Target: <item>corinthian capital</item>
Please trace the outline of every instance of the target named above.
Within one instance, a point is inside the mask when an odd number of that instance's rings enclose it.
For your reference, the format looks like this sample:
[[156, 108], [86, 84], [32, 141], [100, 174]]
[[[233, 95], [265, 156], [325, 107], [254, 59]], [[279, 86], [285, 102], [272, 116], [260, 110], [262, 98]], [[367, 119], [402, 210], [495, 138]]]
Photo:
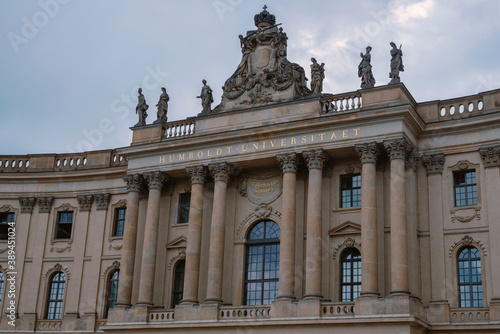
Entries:
[[33, 209], [34, 206], [36, 202], [36, 198], [34, 197], [21, 197], [20, 196], [19, 201], [21, 208], [21, 213], [32, 213]]
[[39, 208], [39, 212], [42, 213], [46, 213], [50, 212], [51, 207], [53, 202], [53, 197], [40, 197], [38, 198]]
[[479, 149], [479, 152], [483, 161], [484, 167], [496, 167], [500, 166], [500, 146], [491, 146], [489, 147], [484, 147]]
[[411, 151], [412, 147], [408, 140], [404, 138], [400, 138], [402, 139], [388, 140], [390, 141], [384, 141], [383, 144], [385, 148], [387, 153], [391, 160], [396, 159], [406, 159]]
[[127, 174], [122, 177], [122, 178], [127, 185], [127, 188], [129, 192], [140, 192], [142, 189], [144, 180], [142, 175], [140, 174]]
[[93, 195], [78, 195], [77, 198], [79, 205], [79, 210], [82, 211], [90, 211], [92, 205], [93, 199]]
[[168, 179], [167, 175], [159, 171], [154, 171], [156, 172], [147, 172], [143, 174], [143, 176], [147, 183], [150, 190], [153, 189], [157, 189], [161, 190], [163, 186], [166, 182]]
[[207, 173], [207, 169], [203, 166], [195, 166], [191, 167], [186, 167], [186, 171], [189, 175], [192, 184], [204, 184], [206, 179]]
[[280, 167], [283, 173], [290, 172], [296, 173], [297, 169], [297, 154], [295, 153], [290, 153], [288, 154], [281, 154], [276, 157], [280, 165]]
[[107, 209], [110, 198], [110, 194], [108, 193], [99, 193], [101, 194], [97, 194], [94, 196], [96, 204], [97, 210], [105, 210]]
[[434, 154], [426, 154], [422, 155], [422, 159], [421, 157], [422, 162], [426, 168], [428, 174], [437, 173], [442, 173], [444, 164], [444, 161], [445, 157], [443, 153], [438, 153]]
[[231, 165], [227, 163], [220, 163], [218, 164], [209, 165], [208, 167], [215, 181], [223, 181], [227, 183], [229, 180], [230, 175], [233, 169], [232, 165]]
[[305, 158], [308, 169], [323, 169], [324, 164], [327, 159], [327, 156], [323, 150], [319, 149], [320, 150], [307, 151], [302, 153], [303, 157]]
[[380, 150], [378, 145], [375, 141], [370, 143], [356, 144], [355, 149], [362, 164], [363, 163], [376, 163], [379, 158], [380, 154]]

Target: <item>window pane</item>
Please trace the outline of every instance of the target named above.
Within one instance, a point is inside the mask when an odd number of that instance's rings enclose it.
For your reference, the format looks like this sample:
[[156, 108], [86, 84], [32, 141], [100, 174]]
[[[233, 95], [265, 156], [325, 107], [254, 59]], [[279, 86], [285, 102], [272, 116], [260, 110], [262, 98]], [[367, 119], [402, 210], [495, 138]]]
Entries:
[[113, 236], [118, 237], [119, 237], [123, 236], [126, 213], [126, 208], [117, 208], [115, 211], [115, 218]]
[[358, 297], [361, 290], [361, 255], [356, 248], [348, 248], [342, 253], [341, 260], [342, 275], [341, 282], [342, 301], [354, 301], [354, 299]]
[[474, 247], [466, 247], [459, 252], [457, 259], [458, 282], [459, 288], [460, 307], [482, 307], [483, 303], [481, 269], [480, 252]]
[[49, 297], [47, 301], [47, 314], [46, 318], [56, 320], [61, 319], [63, 298], [64, 298], [65, 280], [65, 276], [62, 272], [58, 272], [52, 276], [49, 287]]
[[179, 201], [178, 208], [179, 208], [177, 224], [184, 224], [189, 222], [189, 216], [191, 197], [191, 193], [182, 193], [184, 194], [179, 194]]
[[361, 205], [361, 175], [345, 175], [341, 176], [340, 208], [356, 207]]
[[72, 225], [73, 219], [73, 212], [59, 212], [58, 215], [58, 220], [56, 224], [56, 233], [55, 238], [58, 239], [67, 239], [71, 238]]

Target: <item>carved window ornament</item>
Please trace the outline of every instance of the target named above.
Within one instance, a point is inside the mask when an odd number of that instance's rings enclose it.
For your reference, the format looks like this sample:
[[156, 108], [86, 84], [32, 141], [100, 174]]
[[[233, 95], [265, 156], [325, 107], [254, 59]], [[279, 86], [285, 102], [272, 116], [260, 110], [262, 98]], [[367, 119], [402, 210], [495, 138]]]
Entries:
[[175, 263], [180, 260], [185, 260], [186, 256], [186, 254], [185, 250], [182, 250], [178, 252], [178, 254], [171, 259], [170, 260], [168, 266], [168, 270], [171, 271], [171, 270], [174, 266]]
[[351, 248], [355, 248], [359, 250], [361, 253], [361, 244], [359, 243], [353, 238], [347, 237], [349, 238], [345, 238], [343, 242], [338, 244], [335, 248], [333, 252], [333, 260], [336, 260], [337, 256], [338, 255], [342, 253], [345, 249]]
[[[68, 203], [64, 203], [58, 207], [54, 208], [52, 234], [51, 243], [50, 252], [62, 253], [66, 251], [70, 252], [74, 236], [76, 218], [77, 216], [77, 208], [72, 206]], [[69, 238], [65, 239], [60, 239], [56, 238], [57, 229], [60, 213], [64, 213], [67, 212], [72, 212], [72, 219], [71, 234]]]
[[251, 227], [258, 221], [265, 219], [274, 221], [281, 229], [281, 213], [275, 210], [274, 210], [272, 206], [260, 205], [255, 207], [253, 212], [248, 215], [238, 226], [235, 233], [235, 242], [245, 242], [246, 235]]
[[457, 253], [461, 248], [469, 246], [472, 246], [476, 248], [481, 252], [483, 256], [487, 256], [487, 252], [486, 248], [483, 243], [479, 240], [474, 239], [471, 235], [466, 235], [461, 238], [461, 239], [456, 241], [450, 246], [449, 251], [449, 257], [451, 258], [456, 257]]
[[[459, 222], [466, 223], [471, 221], [475, 218], [479, 220], [480, 218], [479, 212], [481, 208], [481, 202], [480, 167], [479, 163], [475, 164], [470, 162], [467, 160], [461, 160], [452, 166], [447, 167], [450, 173], [448, 175], [449, 179], [450, 190], [452, 193], [450, 197], [451, 202], [450, 204], [453, 223], [458, 220]], [[455, 173], [465, 172], [470, 171], [475, 172], [476, 184], [476, 188], [477, 204], [461, 206], [456, 206], [455, 193]]]
[[107, 224], [109, 225], [108, 238], [108, 250], [114, 249], [115, 250], [119, 250], [122, 248], [122, 244], [123, 236], [114, 236], [114, 232], [117, 212], [117, 208], [118, 209], [126, 208], [127, 204], [127, 200], [126, 199], [122, 199], [117, 202], [111, 205], [110, 220], [111, 224]]
[[120, 262], [116, 260], [109, 266], [105, 269], [102, 275], [102, 279], [104, 280], [104, 286], [108, 285], [106, 284], [110, 274], [114, 271], [118, 269], [120, 269]]
[[58, 272], [62, 272], [65, 274], [66, 282], [68, 282], [69, 281], [71, 276], [68, 267], [64, 266], [59, 263], [56, 263], [54, 266], [46, 270], [45, 275], [44, 273], [43, 279], [45, 282], [49, 278], [55, 273]]

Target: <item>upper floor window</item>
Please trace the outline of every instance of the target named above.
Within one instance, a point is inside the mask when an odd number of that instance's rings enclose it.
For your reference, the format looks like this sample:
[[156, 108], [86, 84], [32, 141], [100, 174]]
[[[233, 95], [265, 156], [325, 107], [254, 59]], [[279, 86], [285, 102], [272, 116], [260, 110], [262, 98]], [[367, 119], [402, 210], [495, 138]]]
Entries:
[[477, 196], [476, 175], [476, 171], [456, 171], [453, 174], [454, 180], [455, 206], [462, 206], [473, 205], [477, 204]]
[[73, 227], [73, 211], [63, 211], [58, 213], [57, 217], [56, 230], [56, 239], [70, 239], [71, 237], [71, 230]]
[[58, 212], [58, 216], [56, 224], [56, 230], [55, 239], [67, 239], [71, 238], [72, 227], [73, 223], [73, 212], [71, 211], [68, 211], [64, 212]]
[[244, 296], [244, 305], [262, 305], [269, 304], [276, 299], [278, 293], [279, 283], [279, 265], [280, 247], [279, 243], [280, 229], [278, 225], [273, 221], [261, 221], [254, 226], [250, 231], [247, 238]]
[[343, 208], [357, 207], [361, 206], [361, 174], [355, 175], [345, 175], [341, 176], [341, 188], [340, 207]]
[[341, 262], [341, 287], [342, 301], [354, 301], [360, 295], [361, 287], [361, 255], [358, 249], [354, 248], [348, 248], [342, 253]]
[[3, 299], [3, 294], [5, 279], [4, 275], [1, 271], [0, 274], [0, 304], [1, 306], [1, 302]]
[[174, 279], [173, 292], [173, 304], [172, 306], [174, 307], [180, 303], [183, 297], [184, 280], [185, 268], [185, 260], [181, 260], [177, 262], [175, 269]]
[[108, 314], [110, 308], [114, 307], [116, 304], [118, 291], [119, 275], [119, 270], [116, 270], [111, 273], [109, 277], [107, 291], [106, 306], [105, 311], [104, 318], [107, 318]]
[[113, 233], [113, 237], [122, 237], [124, 232], [125, 218], [126, 212], [126, 208], [116, 208], [115, 211], [114, 222]]
[[184, 224], [188, 223], [189, 219], [189, 215], [191, 198], [191, 193], [181, 193], [183, 194], [179, 194], [178, 213], [177, 224]]
[[57, 320], [61, 319], [62, 313], [62, 309], [64, 296], [65, 284], [65, 277], [64, 273], [60, 272], [56, 272], [52, 277], [50, 281], [49, 290], [47, 301], [47, 306], [46, 319], [53, 320]]
[[483, 307], [482, 279], [480, 251], [474, 247], [464, 247], [458, 254], [457, 264], [458, 266], [458, 275], [459, 297], [460, 307]]
[[1, 212], [0, 215], [0, 240], [7, 240], [8, 238], [8, 233], [9, 223], [13, 223], [14, 222], [15, 214], [10, 212]]

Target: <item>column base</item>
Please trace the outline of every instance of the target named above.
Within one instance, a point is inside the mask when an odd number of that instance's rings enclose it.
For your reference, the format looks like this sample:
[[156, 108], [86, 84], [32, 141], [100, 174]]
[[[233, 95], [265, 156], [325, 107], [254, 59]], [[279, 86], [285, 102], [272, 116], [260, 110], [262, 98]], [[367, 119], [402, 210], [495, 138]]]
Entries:
[[194, 299], [182, 299], [180, 303], [180, 305], [195, 305], [199, 304], [199, 301]]
[[295, 296], [293, 295], [279, 295], [278, 297], [277, 295], [277, 300], [286, 301], [292, 301], [296, 300]]
[[360, 292], [360, 296], [363, 297], [379, 297], [380, 295], [381, 294], [377, 291], [373, 290], [367, 290], [369, 291], [364, 291]]
[[223, 300], [222, 299], [212, 298], [208, 298], [205, 300], [205, 304], [222, 304], [223, 302]]
[[319, 300], [323, 299], [323, 296], [320, 294], [306, 294], [305, 296], [304, 294], [303, 300]]
[[298, 308], [298, 301], [292, 301], [291, 299], [284, 298], [275, 300], [271, 304], [271, 318], [283, 318], [296, 317]]
[[[37, 313], [25, 313], [18, 319], [16, 319], [17, 326], [15, 328], [20, 329], [34, 331], [36, 326], [37, 317]], [[4, 324], [3, 323], [7, 324], [8, 323], [3, 321], [0, 323]], [[13, 327], [9, 325], [10, 329]], [[3, 325], [2, 328], [4, 327]]]
[[318, 297], [313, 297], [315, 298], [303, 299], [298, 301], [298, 305], [297, 314], [298, 317], [320, 317], [321, 313], [321, 299]]

